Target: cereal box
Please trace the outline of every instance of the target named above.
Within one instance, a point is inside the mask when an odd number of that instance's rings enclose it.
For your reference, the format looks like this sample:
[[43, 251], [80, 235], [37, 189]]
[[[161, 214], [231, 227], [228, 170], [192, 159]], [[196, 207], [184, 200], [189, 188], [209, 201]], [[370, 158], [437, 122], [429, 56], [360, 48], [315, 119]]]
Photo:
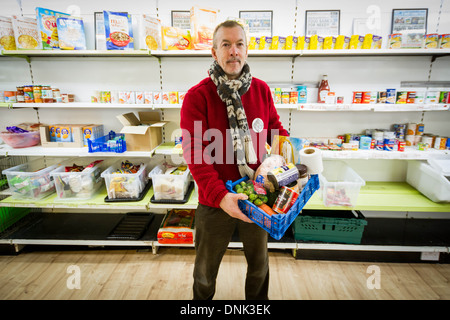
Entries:
[[199, 50], [206, 49], [211, 49], [213, 40], [213, 33], [216, 26], [217, 14], [218, 9], [206, 8], [202, 8], [198, 6], [193, 6], [190, 11], [190, 22], [192, 35], [192, 39], [193, 49]]
[[362, 49], [363, 46], [364, 36], [356, 35], [352, 35], [350, 38], [349, 49]]
[[260, 42], [259, 49], [262, 50], [271, 50], [272, 46], [272, 37], [266, 36], [264, 36], [260, 38]]
[[134, 41], [132, 27], [132, 22], [131, 15], [125, 12], [118, 12], [104, 11], [105, 34], [106, 40], [106, 46], [107, 50], [130, 50], [134, 49]]
[[161, 22], [159, 19], [151, 17], [143, 13], [140, 20], [140, 43], [139, 48], [142, 49], [157, 50], [161, 50], [162, 47], [161, 42]]
[[398, 33], [399, 34], [390, 34], [389, 37], [389, 49], [397, 49], [401, 48], [402, 44], [402, 34]]
[[25, 17], [13, 15], [12, 18], [12, 23], [13, 27], [16, 46], [17, 49], [42, 49], [42, 43], [39, 34], [37, 30], [37, 20], [32, 18]]
[[334, 49], [335, 45], [336, 38], [332, 36], [328, 36], [324, 38], [323, 47], [324, 50], [333, 49]]
[[336, 37], [336, 40], [334, 49], [349, 49], [349, 47], [350, 37], [344, 36], [345, 35], [340, 35]]
[[439, 39], [439, 35], [437, 34], [428, 34], [424, 36], [425, 40], [425, 49], [434, 49], [438, 48]]
[[12, 25], [11, 18], [7, 17], [1, 17], [0, 15], [0, 50], [15, 50], [16, 48], [13, 26]]
[[439, 48], [442, 49], [446, 49], [450, 48], [450, 34], [441, 34], [439, 37], [439, 44], [440, 44]]
[[285, 49], [287, 50], [291, 50], [296, 49], [297, 45], [298, 38], [293, 36], [287, 36], [286, 39], [286, 44]]
[[286, 48], [286, 37], [276, 36], [275, 35], [272, 39], [272, 45], [271, 49], [274, 50], [285, 50]]
[[184, 30], [176, 27], [172, 27], [162, 26], [162, 50], [184, 50], [191, 49], [191, 35], [189, 30]]
[[61, 49], [70, 50], [86, 50], [86, 40], [85, 36], [83, 20], [81, 18], [71, 17], [57, 17], [57, 28], [59, 40], [59, 45]]
[[47, 9], [43, 8], [37, 7], [36, 12], [38, 31], [40, 33], [42, 44], [42, 49], [59, 49], [59, 37], [58, 37], [56, 16], [57, 14], [61, 17], [67, 17], [71, 16], [65, 13]]

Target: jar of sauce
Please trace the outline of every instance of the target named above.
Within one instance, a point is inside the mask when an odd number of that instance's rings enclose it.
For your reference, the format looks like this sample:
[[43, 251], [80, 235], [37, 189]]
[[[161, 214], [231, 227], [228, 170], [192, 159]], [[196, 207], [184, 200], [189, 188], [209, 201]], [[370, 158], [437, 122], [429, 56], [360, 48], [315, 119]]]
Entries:
[[53, 96], [54, 102], [62, 102], [61, 93], [60, 95], [60, 90], [58, 88], [54, 88], [52, 89], [53, 93]]
[[54, 101], [53, 96], [53, 92], [51, 87], [47, 85], [43, 86], [42, 86], [41, 92], [42, 98], [43, 103], [53, 103]]
[[24, 92], [24, 88], [23, 86], [19, 86], [15, 88], [17, 89], [16, 94], [17, 103], [24, 103], [25, 101]]
[[24, 97], [25, 103], [34, 103], [33, 86], [27, 85], [29, 86], [24, 86]]
[[35, 85], [34, 87], [33, 85], [34, 102], [37, 103], [42, 103], [41, 90], [41, 86], [39, 85]]

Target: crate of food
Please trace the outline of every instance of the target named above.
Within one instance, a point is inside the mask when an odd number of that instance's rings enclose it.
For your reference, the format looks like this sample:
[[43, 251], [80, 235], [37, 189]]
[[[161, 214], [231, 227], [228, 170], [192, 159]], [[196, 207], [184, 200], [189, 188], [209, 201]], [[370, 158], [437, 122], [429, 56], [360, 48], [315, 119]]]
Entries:
[[102, 171], [106, 168], [107, 161], [102, 159], [86, 158], [81, 158], [71, 162], [65, 163], [58, 167], [50, 173], [54, 180], [58, 200], [86, 200], [94, 196], [103, 184], [103, 180], [101, 176]]
[[417, 160], [410, 160], [408, 162], [406, 182], [409, 184], [426, 196], [426, 197], [435, 202], [450, 202], [450, 176], [444, 175], [446, 171], [442, 162], [440, 170], [437, 162], [432, 162], [436, 167], [432, 167], [428, 162]]
[[[238, 203], [240, 209], [245, 214], [256, 224], [268, 232], [270, 236], [277, 240], [281, 239], [288, 228], [314, 193], [314, 192], [320, 188], [318, 175], [311, 175], [308, 181], [299, 194], [294, 203], [286, 213], [278, 213], [270, 209], [270, 207], [264, 203], [260, 205], [256, 205], [248, 200], [239, 200]], [[238, 184], [248, 181], [249, 177], [245, 177], [233, 182], [227, 180], [226, 187], [231, 192], [236, 193], [235, 188]]]
[[147, 174], [149, 163], [149, 159], [132, 158], [133, 162], [127, 161], [119, 161], [109, 167], [101, 173], [101, 177], [104, 178], [107, 190], [107, 196], [105, 201], [135, 201], [140, 200], [144, 197], [146, 192], [148, 189], [149, 180]]
[[7, 177], [12, 197], [15, 199], [29, 199], [38, 200], [48, 196], [56, 191], [54, 181], [50, 174], [54, 170], [63, 162], [68, 160], [67, 159], [47, 158], [49, 159], [40, 158], [29, 162], [7, 169], [2, 172]]
[[365, 181], [349, 166], [344, 161], [328, 160], [330, 161], [325, 160], [323, 163], [323, 172], [319, 175], [320, 183], [320, 192], [325, 206], [343, 206], [352, 207], [356, 206], [357, 201], [361, 187], [365, 185]]
[[157, 166], [149, 173], [149, 176], [152, 180], [154, 195], [155, 200], [183, 200], [187, 192], [190, 181], [190, 172], [187, 166], [183, 165], [178, 166], [165, 163]]
[[122, 153], [127, 151], [125, 138], [125, 134], [117, 134], [113, 131], [110, 131], [108, 135], [95, 139], [87, 139], [88, 143], [88, 152], [92, 153], [95, 152], [109, 152]]
[[353, 244], [360, 244], [367, 221], [360, 211], [352, 210], [304, 210], [295, 220], [293, 227], [294, 238], [298, 240]]

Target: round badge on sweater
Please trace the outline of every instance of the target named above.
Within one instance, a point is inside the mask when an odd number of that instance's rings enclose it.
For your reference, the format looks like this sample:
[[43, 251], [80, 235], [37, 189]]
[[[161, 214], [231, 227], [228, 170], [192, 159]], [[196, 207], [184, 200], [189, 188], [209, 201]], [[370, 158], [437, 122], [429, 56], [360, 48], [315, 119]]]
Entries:
[[264, 127], [264, 124], [261, 118], [255, 118], [252, 123], [252, 129], [257, 133], [263, 132], [262, 131]]

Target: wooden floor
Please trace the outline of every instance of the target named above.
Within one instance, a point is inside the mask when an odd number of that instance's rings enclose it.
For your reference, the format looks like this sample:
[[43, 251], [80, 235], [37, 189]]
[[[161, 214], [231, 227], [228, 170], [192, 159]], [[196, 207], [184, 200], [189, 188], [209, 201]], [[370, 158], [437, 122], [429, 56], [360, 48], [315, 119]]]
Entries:
[[[193, 248], [160, 248], [157, 255], [129, 249], [119, 250], [55, 251], [24, 252], [16, 256], [0, 256], [0, 300], [41, 299], [49, 300], [58, 299], [135, 299], [139, 300], [146, 299], [156, 300], [163, 299], [192, 299], [192, 274], [195, 255]], [[450, 264], [437, 264], [377, 263], [380, 273], [380, 289], [370, 289], [367, 284], [371, 279], [372, 273], [367, 273], [367, 268], [374, 263], [295, 260], [289, 251], [270, 251], [270, 281], [269, 298], [273, 300], [348, 299], [450, 299]], [[241, 250], [229, 250], [224, 257], [218, 277], [215, 299], [239, 300], [244, 298], [243, 289], [246, 267], [246, 262]], [[80, 289], [73, 288], [76, 284], [75, 277], [79, 274]], [[71, 271], [70, 266], [78, 266], [79, 273]]]

